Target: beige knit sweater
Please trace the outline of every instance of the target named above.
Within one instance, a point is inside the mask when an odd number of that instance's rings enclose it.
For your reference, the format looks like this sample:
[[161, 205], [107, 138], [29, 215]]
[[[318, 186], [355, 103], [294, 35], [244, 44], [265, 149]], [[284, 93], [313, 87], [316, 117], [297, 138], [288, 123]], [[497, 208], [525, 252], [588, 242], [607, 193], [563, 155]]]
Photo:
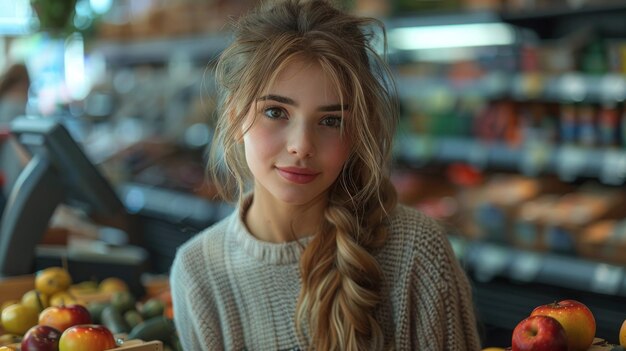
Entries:
[[[170, 275], [175, 314], [174, 318], [184, 350], [307, 350], [309, 346], [300, 344], [295, 326], [294, 315], [301, 280], [298, 263], [302, 244], [306, 245], [311, 239], [279, 244], [259, 241], [248, 232], [241, 219], [241, 213], [236, 211], [228, 217], [194, 237], [179, 248]], [[471, 351], [480, 349], [469, 283], [459, 265], [443, 232], [435, 222], [411, 208], [399, 206], [392, 216], [390, 235], [385, 245], [376, 255], [384, 272], [385, 280], [381, 282], [385, 296], [376, 313], [387, 339], [398, 350], [454, 350]]]

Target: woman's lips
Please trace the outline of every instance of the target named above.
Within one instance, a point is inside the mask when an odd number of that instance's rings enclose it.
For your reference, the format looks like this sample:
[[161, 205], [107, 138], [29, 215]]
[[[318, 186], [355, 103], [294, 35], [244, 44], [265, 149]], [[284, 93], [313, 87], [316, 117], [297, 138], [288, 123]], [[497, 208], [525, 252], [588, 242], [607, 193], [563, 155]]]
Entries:
[[288, 181], [299, 184], [304, 184], [312, 182], [320, 173], [310, 169], [305, 168], [285, 167], [277, 167], [277, 171], [282, 177]]

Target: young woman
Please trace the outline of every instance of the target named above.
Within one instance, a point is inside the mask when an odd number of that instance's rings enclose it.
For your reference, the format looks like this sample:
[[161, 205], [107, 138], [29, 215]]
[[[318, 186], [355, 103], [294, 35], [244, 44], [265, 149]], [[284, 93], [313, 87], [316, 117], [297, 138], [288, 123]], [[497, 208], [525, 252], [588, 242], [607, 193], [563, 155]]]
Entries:
[[415, 210], [397, 204], [395, 191], [389, 180], [390, 157], [397, 118], [396, 104], [388, 69], [370, 44], [372, 24], [380, 25], [377, 21], [350, 16], [321, 0], [271, 2], [240, 19], [235, 26], [235, 41], [222, 53], [216, 68], [217, 83], [221, 90], [220, 111], [209, 168], [225, 199], [238, 201], [236, 212], [191, 239], [179, 249], [170, 274], [176, 322], [184, 350], [480, 350], [468, 281], [459, 266], [442, 230], [430, 219]]

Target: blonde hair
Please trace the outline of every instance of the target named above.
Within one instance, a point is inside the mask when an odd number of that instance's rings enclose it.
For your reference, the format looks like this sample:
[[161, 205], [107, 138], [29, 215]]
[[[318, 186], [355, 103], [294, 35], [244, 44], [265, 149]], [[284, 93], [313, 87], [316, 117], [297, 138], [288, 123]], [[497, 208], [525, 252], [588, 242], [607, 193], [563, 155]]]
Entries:
[[381, 299], [382, 271], [374, 256], [375, 250], [382, 245], [387, 235], [387, 217], [397, 203], [395, 191], [389, 180], [392, 142], [397, 122], [397, 102], [390, 71], [372, 45], [376, 27], [380, 28], [384, 44], [385, 33], [383, 24], [375, 19], [352, 16], [321, 0], [288, 0], [264, 4], [241, 18], [234, 25], [234, 41], [219, 57], [215, 71], [220, 100], [218, 106], [219, 114], [209, 162], [211, 176], [224, 199], [241, 202], [251, 178], [241, 146], [241, 130], [248, 110], [284, 67], [294, 59], [304, 58], [319, 65], [336, 84], [343, 103], [350, 106], [350, 117], [342, 127], [352, 141], [352, 150], [342, 172], [329, 191], [329, 205], [325, 211], [322, 229], [304, 249], [300, 262], [302, 285], [296, 312], [297, 327], [303, 338], [306, 325], [311, 348], [322, 350], [349, 350], [382, 349], [388, 341], [375, 317], [375, 311]]

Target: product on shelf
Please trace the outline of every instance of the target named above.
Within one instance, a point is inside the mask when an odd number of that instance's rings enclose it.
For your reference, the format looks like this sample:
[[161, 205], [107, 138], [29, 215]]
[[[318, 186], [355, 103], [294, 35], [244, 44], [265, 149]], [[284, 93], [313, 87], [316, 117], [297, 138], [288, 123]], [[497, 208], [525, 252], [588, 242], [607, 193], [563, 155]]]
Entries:
[[554, 207], [550, 208], [546, 218], [546, 224], [544, 237], [548, 250], [557, 252], [561, 252], [571, 254], [576, 254], [577, 243], [580, 241], [584, 228], [601, 219], [624, 215], [624, 193], [609, 190], [592, 187], [567, 194], [561, 197]]
[[512, 244], [517, 247], [524, 249], [539, 251], [547, 251], [547, 246], [544, 237], [544, 228], [546, 224], [546, 214], [548, 214], [550, 208], [554, 207], [558, 200], [558, 196], [553, 194], [551, 195], [542, 195], [524, 203], [520, 207], [516, 217], [514, 218], [511, 233]]
[[507, 237], [511, 230], [511, 220], [513, 216], [520, 204], [538, 195], [541, 189], [539, 184], [536, 180], [519, 176], [499, 176], [488, 181], [483, 189], [482, 198], [479, 202], [474, 210], [475, 220], [483, 232], [484, 238], [490, 240], [500, 242], [505, 242], [509, 241]]
[[588, 258], [622, 265], [626, 264], [626, 255], [623, 254], [626, 252], [626, 220], [622, 219], [618, 220], [612, 219], [598, 221], [584, 228], [577, 243], [577, 251], [583, 256]]

